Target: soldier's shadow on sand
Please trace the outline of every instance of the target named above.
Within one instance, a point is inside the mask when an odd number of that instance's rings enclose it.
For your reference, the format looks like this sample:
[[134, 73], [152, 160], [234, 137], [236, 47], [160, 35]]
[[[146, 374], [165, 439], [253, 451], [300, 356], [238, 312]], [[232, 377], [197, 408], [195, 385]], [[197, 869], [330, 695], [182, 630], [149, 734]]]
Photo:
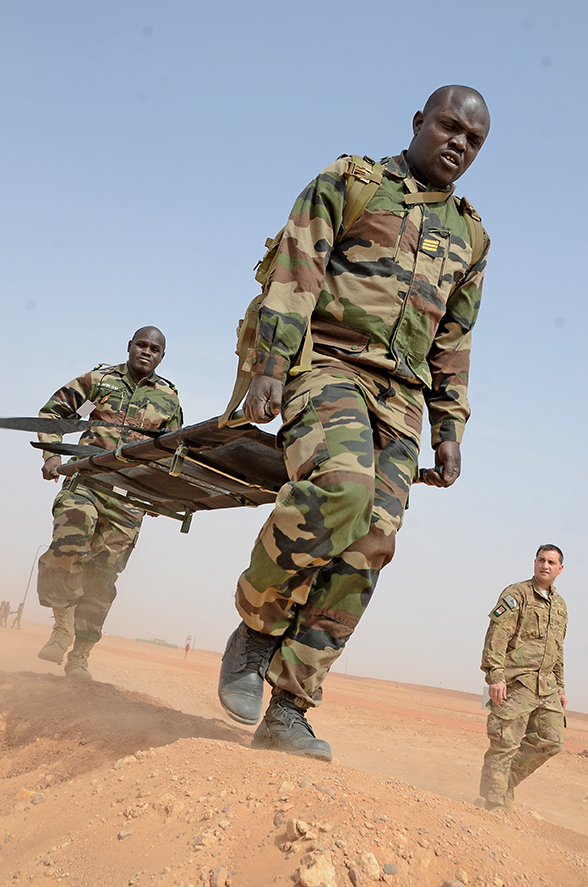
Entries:
[[[26, 672], [14, 673], [0, 672], [0, 709], [3, 714], [3, 730], [0, 734], [0, 749], [5, 753], [24, 751], [24, 747], [34, 745], [43, 758], [52, 757], [51, 746], [56, 755], [72, 755], [78, 759], [78, 772], [141, 750], [169, 745], [184, 737], [218, 740], [249, 746], [252, 734], [219, 719], [208, 719], [176, 710], [160, 700], [109, 684], [97, 682], [77, 682], [53, 675], [40, 675]], [[84, 765], [80, 758], [88, 759]]]

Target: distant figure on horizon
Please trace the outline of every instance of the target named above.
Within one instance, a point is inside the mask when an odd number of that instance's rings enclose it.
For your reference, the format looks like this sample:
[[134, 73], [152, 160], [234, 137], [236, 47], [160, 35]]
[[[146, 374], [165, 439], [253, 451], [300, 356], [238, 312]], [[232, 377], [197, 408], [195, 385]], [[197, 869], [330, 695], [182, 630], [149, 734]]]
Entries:
[[184, 659], [186, 659], [188, 654], [190, 650], [190, 643], [188, 640], [185, 645], [185, 654]]
[[[102, 635], [102, 627], [116, 595], [116, 578], [124, 569], [137, 540], [145, 511], [79, 482], [70, 492], [71, 479], [66, 479], [53, 504], [53, 536], [51, 546], [40, 558], [37, 589], [41, 606], [52, 607], [55, 624], [49, 640], [38, 654], [39, 658], [60, 664], [73, 640], [73, 649], [68, 653], [65, 672], [68, 677], [92, 680], [87, 667], [89, 653]], [[92, 427], [81, 434], [80, 443], [112, 450], [127, 442], [145, 438], [132, 429], [139, 428], [176, 430], [182, 426], [182, 415], [176, 387], [155, 373], [165, 354], [165, 336], [155, 326], [139, 328], [128, 343], [128, 361], [116, 366], [101, 364], [58, 390], [38, 414], [44, 418], [79, 419], [78, 409], [90, 406], [89, 420], [113, 423], [121, 427]], [[56, 470], [61, 463], [60, 456], [44, 450], [43, 478], [58, 481]], [[43, 433], [38, 438], [45, 443], [60, 441], [62, 435]]]
[[[469, 201], [453, 197], [454, 184], [474, 162], [488, 135], [491, 120], [484, 98], [473, 88], [451, 84], [437, 89], [414, 116], [408, 149], [377, 164], [369, 158], [342, 156], [312, 180], [297, 199], [280, 242], [273, 279], [257, 313], [257, 335], [245, 361], [252, 374], [242, 411], [251, 423], [268, 423], [281, 412], [283, 423], [278, 435], [289, 477], [255, 543], [249, 565], [237, 582], [236, 605], [242, 621], [228, 641], [220, 672], [219, 698], [229, 716], [242, 723], [255, 725], [261, 717], [264, 680], [273, 687], [270, 705], [254, 736], [254, 746], [332, 760], [329, 743], [315, 737], [305, 712], [321, 704], [323, 681], [355, 629], [372, 596], [381, 569], [391, 561], [412, 482], [419, 476], [418, 460], [423, 414], [428, 411], [436, 466], [419, 475], [426, 484], [448, 488], [460, 477], [460, 443], [470, 411], [467, 396], [471, 333], [478, 314], [489, 240]], [[370, 197], [361, 209], [366, 182]]]
[[564, 685], [563, 645], [567, 624], [567, 609], [564, 600], [556, 591], [553, 582], [563, 569], [563, 552], [552, 543], [539, 546], [535, 559], [533, 578], [507, 587], [501, 594], [497, 605], [490, 614], [490, 623], [485, 639], [481, 668], [486, 674], [490, 697], [487, 730], [490, 746], [485, 755], [481, 778], [480, 793], [488, 810], [511, 810], [514, 804], [514, 788], [563, 747], [566, 700]]
[[9, 615], [15, 615], [15, 619], [13, 621], [11, 628], [20, 630], [20, 625], [24, 607], [24, 603], [20, 603], [16, 611], [12, 611], [14, 612]]
[[9, 601], [3, 601], [0, 607], [0, 627], [7, 627], [7, 623], [10, 612], [10, 606], [11, 606]]

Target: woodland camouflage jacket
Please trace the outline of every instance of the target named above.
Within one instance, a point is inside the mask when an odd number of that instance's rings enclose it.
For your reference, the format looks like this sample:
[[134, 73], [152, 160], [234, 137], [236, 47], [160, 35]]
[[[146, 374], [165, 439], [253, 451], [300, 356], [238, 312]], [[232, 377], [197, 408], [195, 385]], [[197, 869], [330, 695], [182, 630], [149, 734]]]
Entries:
[[[79, 443], [114, 449], [121, 444], [146, 439], [141, 435], [133, 432], [131, 428], [142, 428], [176, 430], [182, 426], [182, 414], [176, 388], [173, 384], [153, 373], [138, 384], [132, 379], [126, 363], [115, 366], [100, 365], [84, 375], [78, 377], [57, 391], [39, 412], [39, 416], [45, 418], [80, 418], [76, 411], [88, 400], [94, 405], [88, 419], [118, 424], [121, 429], [94, 427], [84, 432]], [[42, 442], [61, 441], [61, 434], [38, 434]], [[52, 453], [44, 451], [44, 459], [51, 457]]]
[[403, 155], [388, 159], [382, 183], [367, 208], [341, 241], [333, 245], [341, 223], [346, 197], [345, 158], [327, 167], [300, 195], [288, 220], [272, 285], [260, 309], [257, 347], [253, 355], [252, 374], [265, 374], [284, 382], [300, 348], [310, 317], [315, 351], [339, 359], [365, 373], [384, 374], [425, 389], [434, 446], [441, 440], [460, 440], [469, 414], [467, 388], [472, 327], [476, 321], [489, 242], [486, 234], [482, 258], [470, 269], [472, 250], [466, 222], [452, 197], [441, 203], [405, 205], [404, 194], [419, 192]]
[[490, 614], [490, 623], [485, 640], [481, 667], [486, 673], [487, 684], [518, 681], [541, 696], [555, 692], [564, 693], [563, 645], [567, 626], [567, 610], [565, 602], [552, 585], [549, 593], [542, 591], [533, 579], [507, 587], [502, 593], [497, 605]]

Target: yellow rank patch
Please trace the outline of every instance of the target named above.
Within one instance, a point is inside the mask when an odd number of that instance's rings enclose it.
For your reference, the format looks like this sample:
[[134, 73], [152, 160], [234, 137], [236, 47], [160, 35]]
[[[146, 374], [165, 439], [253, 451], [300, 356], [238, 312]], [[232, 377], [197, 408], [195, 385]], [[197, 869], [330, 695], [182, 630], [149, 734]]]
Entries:
[[436, 252], [440, 241], [430, 238], [425, 238], [422, 243], [422, 249], [425, 251]]

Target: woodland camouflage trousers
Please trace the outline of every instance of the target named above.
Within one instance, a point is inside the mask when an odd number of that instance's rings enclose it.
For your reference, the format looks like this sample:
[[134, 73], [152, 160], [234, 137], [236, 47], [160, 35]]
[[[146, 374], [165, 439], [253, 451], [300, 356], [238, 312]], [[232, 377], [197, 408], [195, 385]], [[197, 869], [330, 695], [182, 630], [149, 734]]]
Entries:
[[287, 386], [282, 414], [284, 422], [279, 435], [290, 480], [279, 492], [273, 512], [263, 526], [253, 548], [250, 565], [240, 577], [236, 595], [237, 608], [249, 628], [284, 638], [270, 663], [267, 679], [276, 692], [288, 691], [304, 709], [321, 704], [323, 680], [358, 623], [369, 602], [380, 571], [393, 557], [396, 531], [400, 528], [411, 483], [417, 469], [418, 449], [414, 432], [407, 427], [406, 415], [410, 410], [400, 393], [396, 391], [389, 410], [390, 422], [384, 422], [368, 409], [365, 394], [355, 378], [344, 373], [315, 369]]
[[64, 487], [53, 503], [53, 536], [50, 548], [40, 557], [37, 590], [41, 605], [59, 608], [75, 606], [75, 634], [94, 643], [103, 635], [101, 629], [116, 595], [115, 579], [124, 569], [137, 540], [144, 511], [124, 504], [115, 499], [89, 489], [79, 484], [73, 493]]
[[485, 755], [480, 786], [480, 795], [493, 803], [503, 804], [509, 792], [550, 758], [561, 750], [564, 740], [564, 712], [557, 693], [541, 697], [519, 683], [508, 684], [506, 700], [499, 706], [492, 703], [487, 722], [487, 734], [491, 744]]

